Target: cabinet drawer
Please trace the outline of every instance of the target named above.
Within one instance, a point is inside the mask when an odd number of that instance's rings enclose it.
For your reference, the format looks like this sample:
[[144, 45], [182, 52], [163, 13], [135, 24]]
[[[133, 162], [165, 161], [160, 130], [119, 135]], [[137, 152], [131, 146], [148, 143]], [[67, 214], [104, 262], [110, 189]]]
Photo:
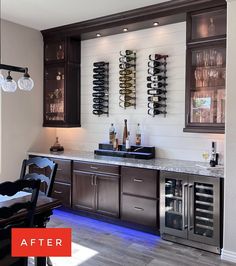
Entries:
[[50, 197], [54, 198], [59, 199], [61, 202], [63, 206], [67, 207], [71, 207], [71, 185], [67, 184], [66, 184], [55, 182], [53, 186], [52, 196]]
[[119, 175], [119, 166], [117, 165], [111, 165], [95, 163], [86, 162], [74, 161], [73, 169], [76, 170], [80, 171], [91, 172], [96, 173], [94, 172], [101, 173], [116, 175]]
[[140, 168], [127, 167], [123, 167], [121, 168], [122, 188], [122, 192], [139, 196], [143, 196], [153, 198], [158, 198], [159, 196], [159, 187], [158, 172], [155, 170], [144, 169]]
[[71, 183], [71, 160], [64, 160], [53, 158], [52, 160], [56, 163], [58, 164], [57, 173], [56, 171], [56, 176], [55, 180], [60, 182]]
[[122, 203], [121, 216], [122, 220], [124, 220], [144, 225], [153, 227], [157, 227], [157, 200], [147, 199], [126, 195], [122, 195]]

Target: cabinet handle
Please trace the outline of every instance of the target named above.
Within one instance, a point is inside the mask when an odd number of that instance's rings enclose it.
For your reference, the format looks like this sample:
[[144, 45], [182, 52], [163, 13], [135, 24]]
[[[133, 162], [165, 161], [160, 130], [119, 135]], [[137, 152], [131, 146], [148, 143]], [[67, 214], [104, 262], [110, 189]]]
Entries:
[[188, 196], [189, 208], [189, 217], [188, 215], [189, 220], [188, 223], [189, 227], [189, 231], [190, 231], [194, 228], [193, 223], [193, 217], [194, 219], [193, 214], [194, 203], [193, 196], [194, 198], [193, 189], [193, 184], [189, 184]]
[[96, 187], [97, 183], [97, 177], [98, 176], [94, 175], [94, 184]]
[[187, 215], [188, 211], [187, 199], [188, 195], [188, 184], [184, 184], [183, 187], [183, 202], [182, 206], [183, 210], [183, 227], [182, 229], [184, 230], [188, 228], [188, 219]]
[[98, 167], [90, 166], [91, 169], [98, 170]]
[[94, 175], [92, 175], [91, 178], [91, 184], [93, 187], [94, 183]]
[[139, 207], [135, 207], [133, 208], [139, 211], [144, 211], [144, 209]]
[[61, 168], [57, 168], [57, 171], [62, 171], [62, 169]]
[[142, 183], [143, 181], [143, 179], [138, 179], [134, 178], [133, 181], [136, 182]]
[[54, 190], [54, 193], [58, 194], [62, 194], [62, 191], [60, 191]]

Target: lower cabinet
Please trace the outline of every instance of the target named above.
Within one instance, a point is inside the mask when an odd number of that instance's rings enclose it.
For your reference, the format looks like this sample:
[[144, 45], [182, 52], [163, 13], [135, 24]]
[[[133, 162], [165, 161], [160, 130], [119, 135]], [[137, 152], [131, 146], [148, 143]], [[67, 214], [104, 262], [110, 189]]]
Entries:
[[57, 182], [55, 182], [53, 187], [52, 196], [54, 198], [55, 198], [59, 199], [64, 207], [71, 207], [71, 185], [69, 184]]

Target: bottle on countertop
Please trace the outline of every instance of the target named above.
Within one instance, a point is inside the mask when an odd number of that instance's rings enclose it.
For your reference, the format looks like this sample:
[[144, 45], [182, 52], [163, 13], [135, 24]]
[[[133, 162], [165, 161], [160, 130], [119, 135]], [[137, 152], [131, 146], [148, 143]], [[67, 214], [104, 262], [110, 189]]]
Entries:
[[127, 122], [127, 118], [126, 120], [125, 118], [124, 123], [123, 138], [123, 144], [125, 145], [126, 144], [126, 140], [128, 136]]
[[130, 147], [131, 149], [130, 144], [130, 132], [128, 132], [128, 133], [125, 144], [126, 146], [126, 151], [130, 151]]
[[210, 166], [212, 167], [216, 167], [214, 166], [218, 165], [218, 159], [219, 155], [220, 154], [216, 153], [216, 142], [212, 142], [212, 149], [210, 159]]
[[141, 145], [141, 130], [139, 122], [137, 125], [136, 134], [136, 145]]
[[109, 129], [109, 143], [112, 144], [114, 143], [115, 137], [116, 136], [114, 124], [112, 122]]

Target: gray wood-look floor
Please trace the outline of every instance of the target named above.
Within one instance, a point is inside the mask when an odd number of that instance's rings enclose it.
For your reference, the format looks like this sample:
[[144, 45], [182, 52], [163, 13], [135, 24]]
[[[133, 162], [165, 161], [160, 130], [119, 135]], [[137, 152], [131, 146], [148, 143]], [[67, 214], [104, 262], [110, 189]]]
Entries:
[[191, 266], [236, 265], [222, 260], [220, 256], [207, 252], [177, 244], [165, 241], [161, 239], [157, 236], [118, 226], [83, 217], [57, 210], [52, 217], [47, 227], [70, 227], [73, 231], [73, 243], [72, 248], [73, 254], [71, 258], [51, 258], [54, 266], [75, 266], [79, 265], [86, 266], [114, 266], [118, 265], [141, 266], [152, 266], [156, 265], [161, 266]]

